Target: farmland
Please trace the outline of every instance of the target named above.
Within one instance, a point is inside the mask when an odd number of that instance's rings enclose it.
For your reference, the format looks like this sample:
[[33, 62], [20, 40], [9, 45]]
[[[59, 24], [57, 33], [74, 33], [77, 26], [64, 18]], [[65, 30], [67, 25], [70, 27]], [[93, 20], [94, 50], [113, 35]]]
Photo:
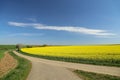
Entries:
[[0, 45], [0, 57], [1, 59], [4, 55], [4, 52], [7, 50], [11, 49], [15, 49], [15, 45]]
[[15, 45], [0, 45], [0, 50], [6, 50], [11, 49], [15, 49]]
[[29, 54], [38, 55], [40, 57], [46, 58], [49, 59], [59, 60], [72, 62], [83, 63], [95, 64], [100, 65], [116, 66], [120, 66], [120, 45], [94, 45], [92, 46], [54, 46], [40, 47], [26, 48], [22, 48], [21, 51]]
[[13, 51], [10, 50], [15, 50], [15, 45], [0, 45], [0, 80], [25, 80], [27, 78], [27, 74], [28, 75], [31, 68], [31, 62], [26, 59], [22, 58], [18, 56], [11, 52]]

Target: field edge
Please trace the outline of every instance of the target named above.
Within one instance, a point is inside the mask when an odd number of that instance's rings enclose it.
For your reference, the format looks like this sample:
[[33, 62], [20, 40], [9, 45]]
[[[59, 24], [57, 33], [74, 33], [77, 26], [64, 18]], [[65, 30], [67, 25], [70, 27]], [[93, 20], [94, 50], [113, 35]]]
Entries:
[[[16, 55], [11, 51], [8, 53], [15, 58], [18, 62], [18, 66], [12, 70], [7, 74], [0, 79], [1, 80], [26, 80], [31, 70], [32, 65], [30, 61], [24, 58], [20, 57]], [[24, 65], [24, 66], [23, 67], [23, 65]]]
[[[43, 55], [35, 55], [35, 54], [33, 55], [33, 54], [29, 54], [29, 53], [27, 53], [20, 50], [20, 51], [16, 51], [25, 55], [32, 56], [32, 57], [38, 57], [38, 58], [49, 59], [49, 60], [65, 61], [65, 62], [73, 62], [73, 63], [93, 64], [93, 65], [99, 65], [99, 66], [113, 66], [113, 67], [120, 67], [120, 62], [116, 64], [113, 64], [114, 63], [106, 62], [104, 60], [88, 60], [88, 59], [82, 59], [82, 58], [78, 59], [77, 58], [68, 58], [66, 57], [66, 58], [65, 57], [43, 56]], [[112, 62], [112, 61], [111, 62]]]
[[120, 77], [116, 76], [109, 75], [105, 74], [102, 74], [90, 72], [79, 70], [74, 70], [73, 72], [78, 76], [84, 80], [120, 80]]

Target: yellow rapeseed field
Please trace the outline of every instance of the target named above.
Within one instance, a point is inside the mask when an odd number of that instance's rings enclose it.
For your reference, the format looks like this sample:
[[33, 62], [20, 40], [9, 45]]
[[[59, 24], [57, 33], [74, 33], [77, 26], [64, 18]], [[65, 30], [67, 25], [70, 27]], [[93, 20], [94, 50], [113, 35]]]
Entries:
[[40, 47], [26, 48], [22, 48], [21, 51], [31, 54], [35, 54], [39, 55], [50, 56], [60, 57], [75, 58], [89, 59], [102, 60], [110, 60], [108, 59], [113, 60], [120, 60], [120, 45], [95, 45], [97, 46], [93, 45], [95, 46], [54, 46]]

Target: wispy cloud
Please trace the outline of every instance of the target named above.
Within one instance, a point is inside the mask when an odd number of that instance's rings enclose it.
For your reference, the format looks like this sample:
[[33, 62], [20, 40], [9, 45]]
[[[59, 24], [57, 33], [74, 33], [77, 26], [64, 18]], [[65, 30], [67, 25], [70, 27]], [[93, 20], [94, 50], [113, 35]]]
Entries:
[[116, 35], [116, 34], [108, 32], [107, 30], [96, 29], [92, 29], [83, 27], [79, 27], [69, 26], [49, 26], [37, 23], [26, 23], [12, 22], [8, 22], [8, 24], [12, 26], [25, 27], [32, 27], [36, 29], [40, 29], [51, 30], [64, 31], [73, 32], [85, 34], [97, 36], [105, 36], [103, 37], [108, 36], [112, 36]]
[[14, 22], [8, 22], [8, 24], [12, 26], [24, 27], [33, 26], [31, 27], [40, 26], [45, 26], [43, 24], [33, 23], [26, 23]]
[[31, 21], [36, 22], [38, 20], [35, 18], [26, 18], [26, 19]]
[[42, 36], [44, 34], [38, 33], [16, 33], [12, 34], [7, 35], [11, 37], [18, 36]]

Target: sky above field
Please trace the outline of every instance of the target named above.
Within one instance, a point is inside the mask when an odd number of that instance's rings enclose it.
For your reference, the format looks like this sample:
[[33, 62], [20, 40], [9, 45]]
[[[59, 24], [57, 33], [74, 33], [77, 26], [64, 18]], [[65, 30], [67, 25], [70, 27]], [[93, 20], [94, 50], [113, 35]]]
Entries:
[[19, 43], [28, 44], [45, 44], [70, 45], [93, 44], [116, 44], [120, 43], [120, 0], [0, 0], [0, 44], [15, 44]]

